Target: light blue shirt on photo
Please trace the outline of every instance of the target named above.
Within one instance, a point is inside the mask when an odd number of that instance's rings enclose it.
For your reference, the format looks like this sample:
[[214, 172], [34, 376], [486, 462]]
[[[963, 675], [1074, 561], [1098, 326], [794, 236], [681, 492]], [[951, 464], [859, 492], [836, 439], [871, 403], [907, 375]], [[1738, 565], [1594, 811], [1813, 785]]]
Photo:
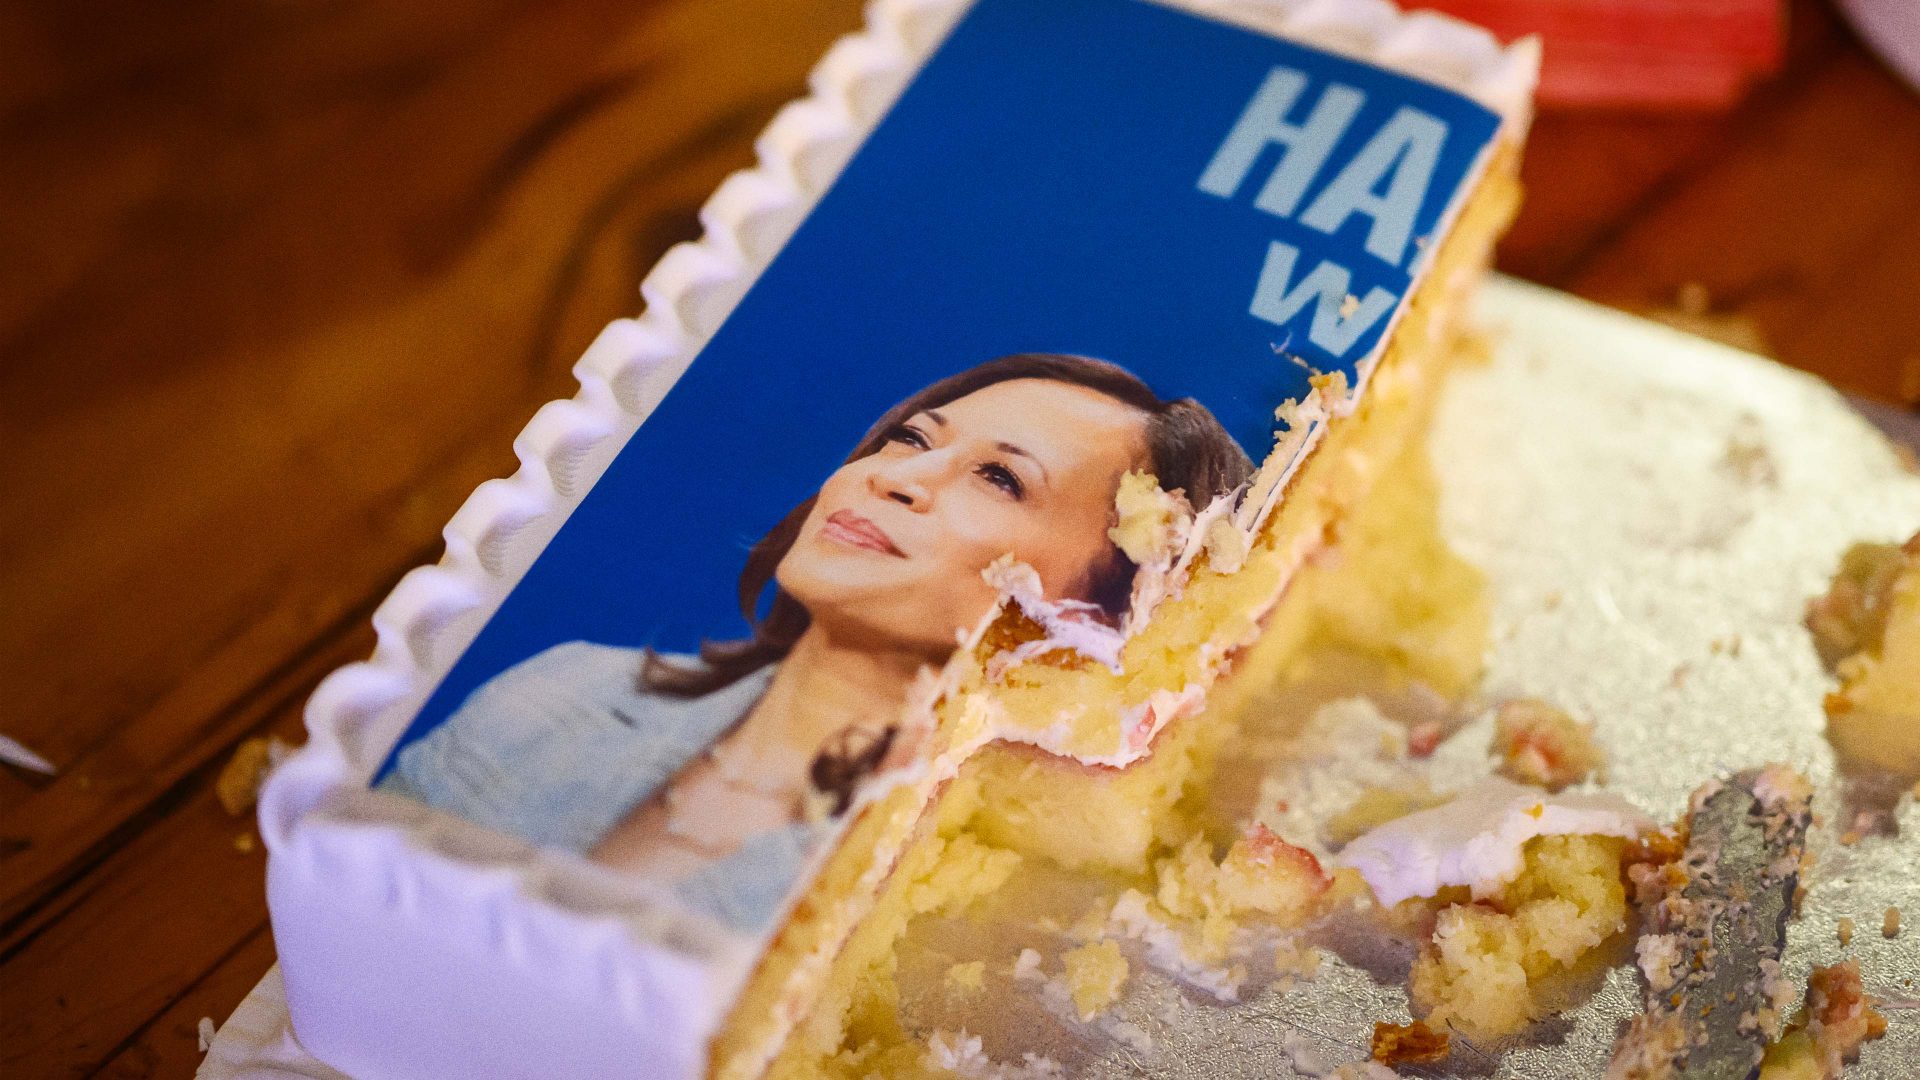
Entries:
[[[767, 689], [776, 667], [769, 666], [703, 696], [682, 699], [642, 685], [645, 650], [572, 642], [552, 647], [484, 682], [445, 722], [402, 750], [381, 787], [539, 846], [582, 855], [744, 717]], [[689, 906], [743, 932], [767, 929], [801, 874], [819, 826], [799, 823], [750, 837], [738, 850], [674, 884], [674, 892]]]

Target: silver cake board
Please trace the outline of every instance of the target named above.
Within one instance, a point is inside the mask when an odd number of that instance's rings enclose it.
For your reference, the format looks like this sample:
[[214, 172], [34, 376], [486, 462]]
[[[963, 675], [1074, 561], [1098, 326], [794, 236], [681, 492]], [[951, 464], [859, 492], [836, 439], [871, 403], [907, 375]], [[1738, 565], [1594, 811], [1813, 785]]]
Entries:
[[[1813, 966], [1856, 958], [1870, 993], [1911, 1000], [1920, 954], [1914, 930], [1886, 940], [1876, 929], [1887, 906], [1920, 914], [1920, 811], [1912, 798], [1837, 777], [1819, 703], [1829, 683], [1799, 622], [1806, 599], [1821, 591], [1848, 543], [1903, 538], [1920, 528], [1920, 482], [1887, 439], [1825, 384], [1762, 359], [1512, 279], [1492, 277], [1474, 301], [1479, 319], [1494, 332], [1492, 361], [1449, 380], [1429, 447], [1443, 483], [1442, 518], [1449, 541], [1495, 583], [1495, 626], [1484, 690], [1489, 697], [1540, 696], [1596, 722], [1610, 756], [1609, 785], [1660, 818], [1677, 817], [1690, 790], [1708, 776], [1767, 761], [1793, 762], [1820, 787], [1817, 866], [1802, 916], [1791, 929], [1786, 972], [1802, 980]], [[1364, 1057], [1373, 1022], [1407, 1017], [1405, 991], [1332, 959], [1315, 979], [1229, 1007], [1140, 1007], [1157, 980], [1144, 974], [1120, 1009], [1138, 1008], [1146, 1045], [1080, 1067], [1107, 1076], [1307, 1076]], [[1634, 970], [1620, 966], [1589, 1001], [1557, 1021], [1555, 1033], [1491, 1060], [1456, 1056], [1468, 1074], [1524, 1077], [1599, 1075], [1618, 1026], [1638, 1001]], [[260, 982], [217, 1033], [197, 1075], [204, 1080], [342, 1077], [305, 1053], [291, 1031], [277, 968]], [[1887, 1037], [1868, 1046], [1849, 1077], [1895, 1079], [1920, 1059], [1920, 1011], [1891, 1009]], [[1920, 427], [1911, 415], [1868, 407], [1874, 420], [1910, 445], [1920, 444]], [[1834, 839], [1864, 806], [1885, 826], [1848, 847]], [[1861, 924], [1850, 948], [1840, 946], [1834, 927], [1843, 915]], [[1470, 725], [1453, 740], [1486, 737]]]

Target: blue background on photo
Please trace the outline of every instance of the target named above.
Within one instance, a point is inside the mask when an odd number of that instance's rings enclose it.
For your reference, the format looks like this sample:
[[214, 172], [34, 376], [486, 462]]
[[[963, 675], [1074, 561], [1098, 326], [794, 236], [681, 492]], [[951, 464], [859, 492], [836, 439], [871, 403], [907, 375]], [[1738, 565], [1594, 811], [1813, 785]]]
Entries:
[[[439, 723], [487, 678], [559, 642], [581, 640], [689, 653], [703, 640], [743, 636], [735, 586], [748, 547], [818, 487], [883, 411], [935, 380], [998, 355], [1039, 350], [1093, 355], [1126, 366], [1166, 398], [1191, 395], [1208, 406], [1258, 461], [1272, 445], [1274, 406], [1306, 392], [1306, 372], [1276, 354], [1282, 346], [1322, 368], [1353, 367], [1315, 350], [1305, 339], [1313, 304], [1285, 328], [1255, 318], [1248, 309], [1271, 240], [1302, 250], [1294, 281], [1325, 257], [1350, 268], [1356, 296], [1376, 285], [1403, 294], [1410, 275], [1362, 250], [1370, 219], [1356, 214], [1332, 238], [1252, 206], [1277, 153], [1265, 154], [1231, 200], [1200, 192], [1196, 181], [1274, 65], [1297, 68], [1314, 78], [1298, 105], [1302, 115], [1331, 79], [1366, 92], [1366, 102], [1300, 205], [1304, 207], [1391, 113], [1408, 104], [1445, 121], [1451, 129], [1413, 235], [1428, 236], [1498, 124], [1492, 112], [1438, 87], [1140, 0], [980, 0], [928, 62], [774, 262], [565, 524], [416, 717], [402, 745]], [[1385, 319], [1350, 354], [1368, 354]]]

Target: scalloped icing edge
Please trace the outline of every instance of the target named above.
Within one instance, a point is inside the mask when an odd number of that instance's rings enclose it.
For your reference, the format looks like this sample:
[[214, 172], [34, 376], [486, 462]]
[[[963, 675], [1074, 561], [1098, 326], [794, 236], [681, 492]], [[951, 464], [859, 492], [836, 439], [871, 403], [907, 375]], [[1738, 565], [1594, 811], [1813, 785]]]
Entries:
[[[809, 94], [784, 106], [755, 141], [758, 163], [725, 179], [698, 213], [705, 235], [670, 249], [640, 284], [645, 313], [607, 326], [573, 367], [579, 391], [541, 407], [512, 444], [521, 467], [510, 477], [483, 482], [442, 529], [447, 548], [440, 562], [408, 571], [372, 616], [378, 642], [371, 658], [336, 669], [321, 682], [305, 707], [309, 742], [273, 772], [260, 799], [260, 827], [269, 851], [268, 892], [292, 1010], [307, 1042], [352, 1068], [359, 1027], [336, 1042], [324, 1013], [327, 980], [296, 958], [354, 972], [353, 986], [368, 986], [365, 971], [393, 967], [396, 938], [433, 951], [437, 971], [422, 980], [401, 956], [397, 984], [432, 985], [507, 969], [528, 986], [569, 989], [566, 1013], [515, 1045], [513, 1059], [546, 1063], [557, 1046], [579, 1063], [583, 1043], [601, 1042], [630, 1055], [637, 1041], [578, 1039], [571, 1034], [603, 1023], [656, 1049], [677, 1046], [695, 1056], [665, 1064], [675, 1072], [697, 1070], [706, 1040], [721, 1022], [760, 951], [644, 883], [556, 855], [366, 786], [409, 721], [592, 486], [764, 270], [972, 0], [873, 0], [863, 29], [838, 40], [808, 75]], [[1503, 46], [1481, 28], [1432, 12], [1401, 13], [1387, 0], [1161, 0], [1174, 6], [1399, 71], [1465, 94], [1501, 115], [1504, 139], [1525, 132], [1540, 56], [1534, 38]], [[385, 917], [396, 933], [363, 949], [358, 966], [343, 954], [367, 922]], [[503, 993], [537, 1015], [535, 996], [488, 983], [494, 1004]], [[589, 988], [597, 1018], [578, 1009], [581, 987]], [[405, 1013], [394, 1038], [422, 1017]]]

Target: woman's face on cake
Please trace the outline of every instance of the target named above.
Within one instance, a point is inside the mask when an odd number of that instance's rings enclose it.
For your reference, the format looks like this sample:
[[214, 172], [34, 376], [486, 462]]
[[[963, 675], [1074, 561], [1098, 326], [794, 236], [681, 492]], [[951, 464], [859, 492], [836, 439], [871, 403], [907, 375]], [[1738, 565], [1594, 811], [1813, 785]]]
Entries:
[[825, 482], [797, 539], [778, 567], [776, 578], [822, 628], [851, 639], [872, 638], [875, 648], [914, 648], [942, 658], [954, 648], [956, 631], [975, 625], [997, 596], [980, 572], [1007, 553], [1036, 570], [1049, 599], [1083, 598], [1095, 570], [1112, 556], [1113, 500], [1122, 475], [1146, 461], [1146, 418], [1140, 411], [1090, 388], [1033, 377], [998, 383], [906, 418], [877, 452], [843, 465]]

